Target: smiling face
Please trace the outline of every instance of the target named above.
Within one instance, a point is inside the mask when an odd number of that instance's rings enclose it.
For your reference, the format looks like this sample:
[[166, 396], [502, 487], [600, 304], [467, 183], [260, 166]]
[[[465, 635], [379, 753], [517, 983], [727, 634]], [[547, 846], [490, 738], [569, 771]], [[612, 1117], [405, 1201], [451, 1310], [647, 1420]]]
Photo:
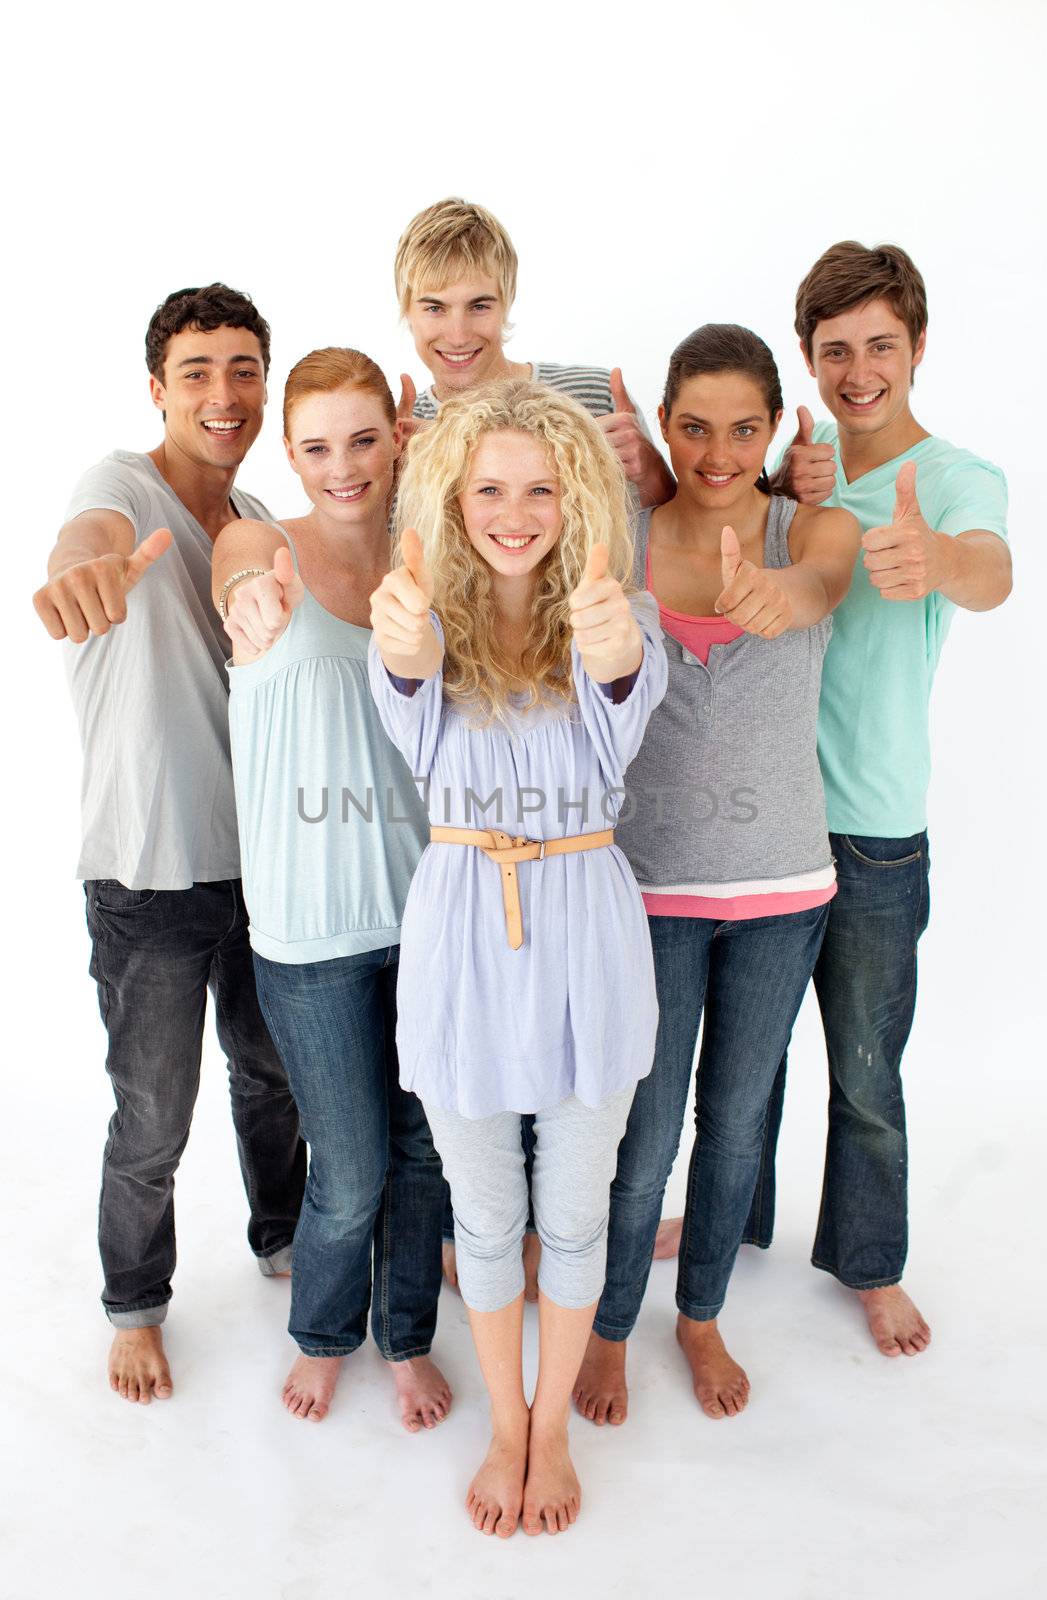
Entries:
[[659, 416], [680, 492], [704, 510], [726, 510], [754, 488], [782, 413], [770, 416], [762, 389], [750, 376], [737, 372], [695, 375], [681, 382], [669, 417], [660, 406]]
[[406, 315], [419, 357], [431, 373], [439, 396], [471, 387], [488, 378], [504, 375], [509, 370], [502, 346], [504, 323], [508, 308], [503, 303], [495, 277], [480, 275], [448, 285], [436, 292], [412, 294]]
[[528, 434], [508, 430], [483, 434], [472, 453], [459, 499], [466, 534], [473, 547], [502, 580], [530, 578], [560, 537], [562, 522], [559, 483], [550, 454], [542, 443]]
[[196, 464], [235, 471], [259, 433], [262, 424], [266, 394], [261, 345], [256, 335], [241, 328], [221, 327], [209, 333], [187, 328], [169, 338], [164, 357], [163, 378], [149, 377], [152, 402], [165, 413], [165, 444]]
[[809, 371], [816, 380], [820, 397], [843, 431], [863, 435], [874, 434], [908, 418], [913, 369], [923, 360], [926, 333], [921, 334], [914, 349], [907, 328], [885, 299], [874, 299], [835, 317], [818, 322], [811, 337], [811, 355], [804, 354]]
[[369, 388], [356, 386], [305, 395], [295, 403], [290, 418], [290, 437], [284, 440], [289, 459], [313, 505], [327, 517], [340, 523], [353, 524], [370, 519], [376, 512], [384, 516], [392, 488], [394, 465], [401, 449], [401, 425], [390, 423], [381, 399]]

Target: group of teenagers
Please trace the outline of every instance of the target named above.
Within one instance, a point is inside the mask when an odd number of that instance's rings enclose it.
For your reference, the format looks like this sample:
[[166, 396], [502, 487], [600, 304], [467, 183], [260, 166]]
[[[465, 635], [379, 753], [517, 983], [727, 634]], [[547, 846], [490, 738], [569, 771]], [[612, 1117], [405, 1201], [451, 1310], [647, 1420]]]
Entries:
[[[569, 1402], [596, 1424], [626, 1420], [625, 1355], [655, 1255], [678, 1253], [677, 1338], [707, 1416], [737, 1415], [750, 1390], [717, 1325], [740, 1244], [770, 1245], [788, 1039], [813, 975], [829, 1067], [828, 1142], [813, 1261], [860, 1297], [874, 1341], [887, 1356], [922, 1352], [931, 1332], [901, 1284], [907, 1249], [907, 1146], [900, 1063], [915, 1011], [917, 943], [928, 921], [928, 694], [954, 609], [991, 610], [1010, 592], [1004, 475], [919, 425], [910, 404], [928, 326], [924, 281], [903, 249], [838, 242], [817, 259], [796, 293], [796, 333], [829, 421], [800, 408], [793, 442], [772, 456], [784, 402], [772, 351], [746, 327], [710, 323], [685, 336], [669, 357], [655, 446], [616, 369], [513, 361], [504, 349], [518, 262], [506, 230], [485, 208], [451, 198], [414, 218], [395, 253], [398, 303], [433, 383], [419, 395], [405, 375], [398, 404], [377, 364], [355, 348], [314, 349], [290, 370], [283, 399], [283, 443], [310, 510], [278, 521], [234, 482], [263, 421], [270, 329], [248, 297], [219, 283], [172, 293], [151, 317], [145, 354], [164, 439], [148, 454], [116, 450], [78, 482], [35, 606], [51, 636], [64, 639], [84, 752], [82, 878], [115, 1107], [105, 1148], [99, 1219], [112, 1388], [138, 1403], [173, 1392], [161, 1335], [175, 1266], [174, 1181], [197, 1094], [207, 988], [226, 1057], [253, 1252], [264, 1275], [291, 1275], [290, 1333], [299, 1349], [282, 1394], [293, 1415], [319, 1422], [370, 1321], [410, 1431], [437, 1425], [452, 1397], [431, 1356], [442, 1276], [461, 1289], [491, 1403], [492, 1442], [466, 1496], [471, 1521], [487, 1535], [566, 1530], [582, 1501], [568, 1446]], [[699, 1035], [693, 1137], [683, 1219], [659, 1221], [686, 1114]], [[521, 1375], [524, 1298], [537, 1298], [541, 1359], [530, 1405]]]

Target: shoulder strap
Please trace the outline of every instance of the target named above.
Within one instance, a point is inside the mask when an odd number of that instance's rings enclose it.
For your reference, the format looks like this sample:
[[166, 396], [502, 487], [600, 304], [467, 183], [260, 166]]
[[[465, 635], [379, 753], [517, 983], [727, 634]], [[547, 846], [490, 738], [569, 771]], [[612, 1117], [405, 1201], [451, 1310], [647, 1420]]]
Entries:
[[641, 591], [647, 589], [646, 570], [646, 561], [648, 546], [651, 509], [646, 508], [635, 513], [633, 524], [634, 548], [634, 582]]
[[771, 499], [765, 534], [765, 565], [770, 568], [783, 568], [792, 564], [788, 540], [788, 533], [798, 504], [788, 496], [774, 495]]

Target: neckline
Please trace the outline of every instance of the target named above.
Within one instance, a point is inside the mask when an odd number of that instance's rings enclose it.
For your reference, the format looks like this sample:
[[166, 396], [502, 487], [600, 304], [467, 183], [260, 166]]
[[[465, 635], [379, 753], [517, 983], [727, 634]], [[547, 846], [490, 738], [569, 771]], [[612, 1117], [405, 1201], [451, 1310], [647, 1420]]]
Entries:
[[[676, 611], [662, 604], [652, 587], [651, 580], [651, 564], [650, 533], [653, 508], [647, 508], [645, 512], [646, 520], [646, 537], [644, 547], [645, 564], [644, 569], [645, 587], [655, 598], [660, 614], [675, 621], [702, 625], [723, 624], [728, 620], [718, 614], [708, 615], [689, 614]], [[764, 553], [766, 559], [767, 547], [776, 496], [771, 495], [768, 510], [768, 518], [764, 536]], [[733, 639], [725, 642], [731, 643]]]
[[[366, 626], [354, 623], [340, 617], [320, 602], [314, 592], [303, 581], [304, 596], [326, 617], [338, 625], [364, 635], [369, 639], [373, 630]], [[296, 573], [301, 577], [298, 551], [283, 522], [277, 521], [273, 524], [287, 542], [294, 564]]]
[[[206, 543], [213, 553], [215, 543], [191, 510], [185, 504], [164, 477], [148, 452], [141, 452], [140, 457], [156, 481], [171, 499], [180, 507], [194, 530]], [[244, 520], [242, 511], [235, 498], [235, 483], [229, 493], [229, 501], [238, 519]]]

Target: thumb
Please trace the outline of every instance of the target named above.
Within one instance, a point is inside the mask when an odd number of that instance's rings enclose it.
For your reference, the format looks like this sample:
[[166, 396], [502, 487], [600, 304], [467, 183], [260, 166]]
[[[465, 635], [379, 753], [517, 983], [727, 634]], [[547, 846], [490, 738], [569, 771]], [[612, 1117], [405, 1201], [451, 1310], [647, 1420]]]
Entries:
[[628, 394], [624, 384], [621, 369], [615, 368], [610, 372], [609, 385], [615, 413], [635, 413], [635, 407]]
[[295, 569], [289, 548], [285, 545], [278, 548], [274, 556], [272, 572], [283, 590], [283, 604], [292, 610], [301, 601], [304, 591], [304, 584]]
[[814, 422], [813, 415], [807, 407], [801, 405], [797, 408], [798, 430], [792, 443], [802, 445], [809, 445], [813, 443], [813, 434]]
[[742, 561], [739, 539], [732, 527], [726, 526], [722, 529], [721, 544], [721, 573], [722, 587], [727, 588], [737, 573]]
[[125, 591], [133, 588], [149, 568], [171, 545], [173, 538], [171, 531], [166, 528], [160, 528], [151, 533], [146, 539], [142, 540], [130, 557], [127, 558], [123, 582]]
[[415, 386], [409, 374], [401, 373], [401, 395], [396, 410], [397, 417], [402, 419], [411, 417], [417, 397]]
[[917, 469], [916, 462], [906, 462], [899, 471], [896, 478], [893, 522], [898, 523], [920, 514], [915, 488]]
[[609, 550], [605, 543], [597, 543], [590, 550], [583, 575], [582, 582], [589, 582], [599, 581], [607, 575], [609, 563]]
[[412, 528], [406, 528], [401, 536], [400, 549], [402, 564], [418, 587], [428, 599], [432, 597], [432, 583], [425, 561], [422, 541], [417, 531]]

